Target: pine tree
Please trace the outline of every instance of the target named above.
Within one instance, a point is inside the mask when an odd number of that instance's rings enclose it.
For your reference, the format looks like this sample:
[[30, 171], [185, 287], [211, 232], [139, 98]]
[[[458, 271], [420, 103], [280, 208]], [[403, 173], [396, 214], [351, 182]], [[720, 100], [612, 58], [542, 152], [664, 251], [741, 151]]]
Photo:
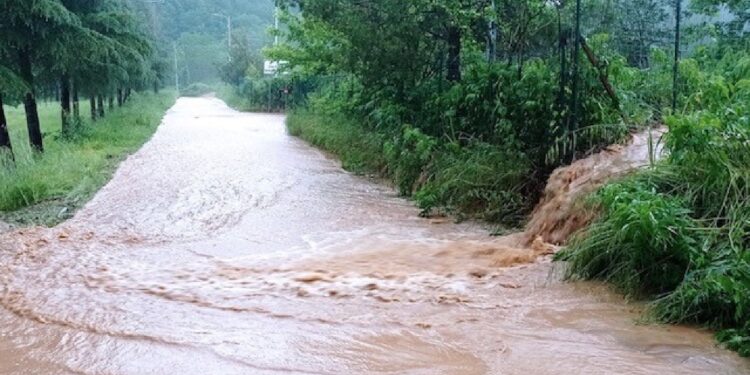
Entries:
[[35, 151], [44, 152], [43, 139], [38, 114], [35, 81], [41, 61], [54, 65], [58, 58], [66, 53], [65, 48], [65, 38], [59, 38], [69, 31], [81, 28], [80, 20], [57, 0], [2, 0], [4, 22], [0, 24], [0, 36], [10, 55], [14, 56], [16, 60], [16, 71], [26, 85], [26, 89], [23, 98], [30, 144]]

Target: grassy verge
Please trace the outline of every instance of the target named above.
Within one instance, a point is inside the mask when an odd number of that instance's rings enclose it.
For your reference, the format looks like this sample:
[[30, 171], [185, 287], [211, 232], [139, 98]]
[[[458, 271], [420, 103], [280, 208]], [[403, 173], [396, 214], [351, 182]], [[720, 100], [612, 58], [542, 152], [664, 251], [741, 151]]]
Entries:
[[459, 219], [475, 218], [512, 227], [523, 221], [531, 206], [530, 200], [524, 197], [523, 190], [528, 175], [529, 165], [522, 154], [490, 144], [475, 142], [465, 145], [442, 141], [426, 135], [416, 129], [407, 126], [399, 133], [389, 135], [368, 129], [355, 119], [331, 111], [321, 112], [307, 109], [293, 112], [288, 116], [287, 123], [290, 134], [301, 138], [322, 149], [337, 155], [341, 160], [344, 168], [357, 174], [373, 174], [389, 178], [403, 196], [411, 196], [422, 210], [424, 215], [441, 214], [450, 214]]
[[717, 330], [719, 340], [742, 355], [750, 357], [750, 167], [750, 128], [747, 117], [735, 116], [741, 110], [735, 106], [736, 112], [724, 111], [719, 115], [703, 112], [669, 120], [670, 129], [666, 144], [670, 152], [668, 158], [654, 168], [622, 181], [611, 184], [596, 194], [593, 200], [601, 209], [601, 217], [583, 233], [559, 256], [569, 262], [569, 278], [606, 280], [628, 296], [653, 300], [651, 312], [660, 321], [702, 325]]
[[344, 168], [358, 174], [379, 174], [383, 172], [387, 164], [383, 153], [384, 137], [376, 133], [367, 131], [353, 121], [342, 116], [331, 117], [307, 111], [298, 111], [288, 115], [287, 124], [290, 134], [301, 138], [322, 149], [338, 156], [342, 162]]
[[[22, 107], [6, 108], [16, 159], [15, 166], [0, 167], [0, 220], [17, 225], [54, 225], [68, 218], [91, 198], [96, 191], [109, 181], [117, 166], [127, 155], [135, 151], [152, 136], [165, 112], [174, 103], [175, 95], [171, 91], [160, 94], [134, 94], [131, 100], [124, 107], [115, 109], [104, 118], [94, 123], [85, 122], [72, 140], [60, 138], [61, 122], [58, 103], [42, 103], [39, 108], [46, 151], [42, 156], [33, 156], [28, 143], [25, 128], [25, 117]], [[81, 114], [89, 114], [88, 103], [81, 102]]]
[[255, 106], [251, 106], [249, 102], [244, 98], [237, 93], [237, 88], [226, 84], [220, 84], [215, 87], [215, 92], [217, 97], [226, 103], [230, 107], [240, 111], [245, 111], [249, 112], [256, 111], [262, 111], [262, 108]]

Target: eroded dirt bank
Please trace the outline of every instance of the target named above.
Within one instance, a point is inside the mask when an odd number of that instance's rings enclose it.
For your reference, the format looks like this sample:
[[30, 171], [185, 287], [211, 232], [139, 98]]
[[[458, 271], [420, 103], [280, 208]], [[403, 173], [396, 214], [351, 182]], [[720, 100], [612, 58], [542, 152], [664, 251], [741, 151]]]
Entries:
[[0, 373], [157, 374], [690, 374], [738, 374], [750, 372], [750, 363], [715, 347], [711, 334], [684, 327], [635, 325], [640, 311], [596, 284], [561, 284], [547, 261], [528, 263], [550, 250], [544, 243], [526, 249], [524, 234], [489, 240], [482, 227], [432, 222], [418, 218], [416, 209], [389, 189], [343, 172], [334, 161], [285, 133], [282, 116], [237, 113], [215, 99], [179, 99], [150, 143], [123, 164], [113, 179], [75, 218], [57, 228], [19, 230], [0, 236]]

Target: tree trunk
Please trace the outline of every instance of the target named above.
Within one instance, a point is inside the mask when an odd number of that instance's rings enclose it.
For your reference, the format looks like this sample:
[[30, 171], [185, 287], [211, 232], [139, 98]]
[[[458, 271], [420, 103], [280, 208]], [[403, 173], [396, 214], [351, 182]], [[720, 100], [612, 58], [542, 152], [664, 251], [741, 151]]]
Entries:
[[73, 114], [76, 120], [80, 120], [80, 108], [79, 101], [78, 88], [78, 84], [74, 82], [73, 81], [72, 88], [72, 104]]
[[23, 98], [26, 116], [29, 139], [30, 144], [33, 150], [37, 152], [44, 152], [43, 139], [41, 131], [36, 99], [34, 91], [34, 81], [31, 58], [31, 54], [30, 49], [26, 48], [19, 51], [19, 65], [21, 77], [29, 86], [29, 90], [25, 94]]
[[60, 98], [61, 108], [62, 128], [62, 132], [63, 136], [71, 135], [71, 108], [70, 81], [67, 75], [63, 74], [60, 80]]
[[12, 150], [11, 140], [9, 134], [7, 126], [7, 122], [4, 110], [2, 94], [0, 94], [0, 154], [7, 152], [11, 160], [15, 159], [14, 158]]
[[103, 118], [105, 117], [105, 113], [104, 100], [103, 95], [98, 95], [97, 106], [99, 118]]
[[153, 90], [154, 94], [158, 94], [159, 92], [159, 82], [157, 81], [156, 80], [153, 84]]
[[112, 95], [108, 95], [108, 105], [110, 112], [114, 110], [114, 97]]
[[90, 97], [91, 117], [92, 121], [96, 121], [98, 112], [96, 106], [96, 100], [95, 95], [91, 95]]
[[123, 103], [123, 90], [120, 88], [118, 88], [117, 91], [117, 99], [118, 107], [122, 107]]
[[448, 66], [447, 79], [452, 82], [457, 82], [461, 80], [461, 51], [462, 47], [461, 42], [461, 31], [459, 27], [455, 26], [450, 26], [448, 29]]

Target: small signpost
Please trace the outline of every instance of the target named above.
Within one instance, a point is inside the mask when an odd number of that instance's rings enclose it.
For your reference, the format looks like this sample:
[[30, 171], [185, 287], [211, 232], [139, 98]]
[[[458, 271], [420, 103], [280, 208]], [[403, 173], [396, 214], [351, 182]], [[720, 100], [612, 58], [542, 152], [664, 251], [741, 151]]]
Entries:
[[[264, 75], [270, 76], [274, 76], [278, 74], [281, 69], [286, 65], [289, 63], [286, 61], [275, 61], [267, 60], [265, 61], [264, 62]], [[284, 73], [282, 74], [286, 74], [288, 73]]]

